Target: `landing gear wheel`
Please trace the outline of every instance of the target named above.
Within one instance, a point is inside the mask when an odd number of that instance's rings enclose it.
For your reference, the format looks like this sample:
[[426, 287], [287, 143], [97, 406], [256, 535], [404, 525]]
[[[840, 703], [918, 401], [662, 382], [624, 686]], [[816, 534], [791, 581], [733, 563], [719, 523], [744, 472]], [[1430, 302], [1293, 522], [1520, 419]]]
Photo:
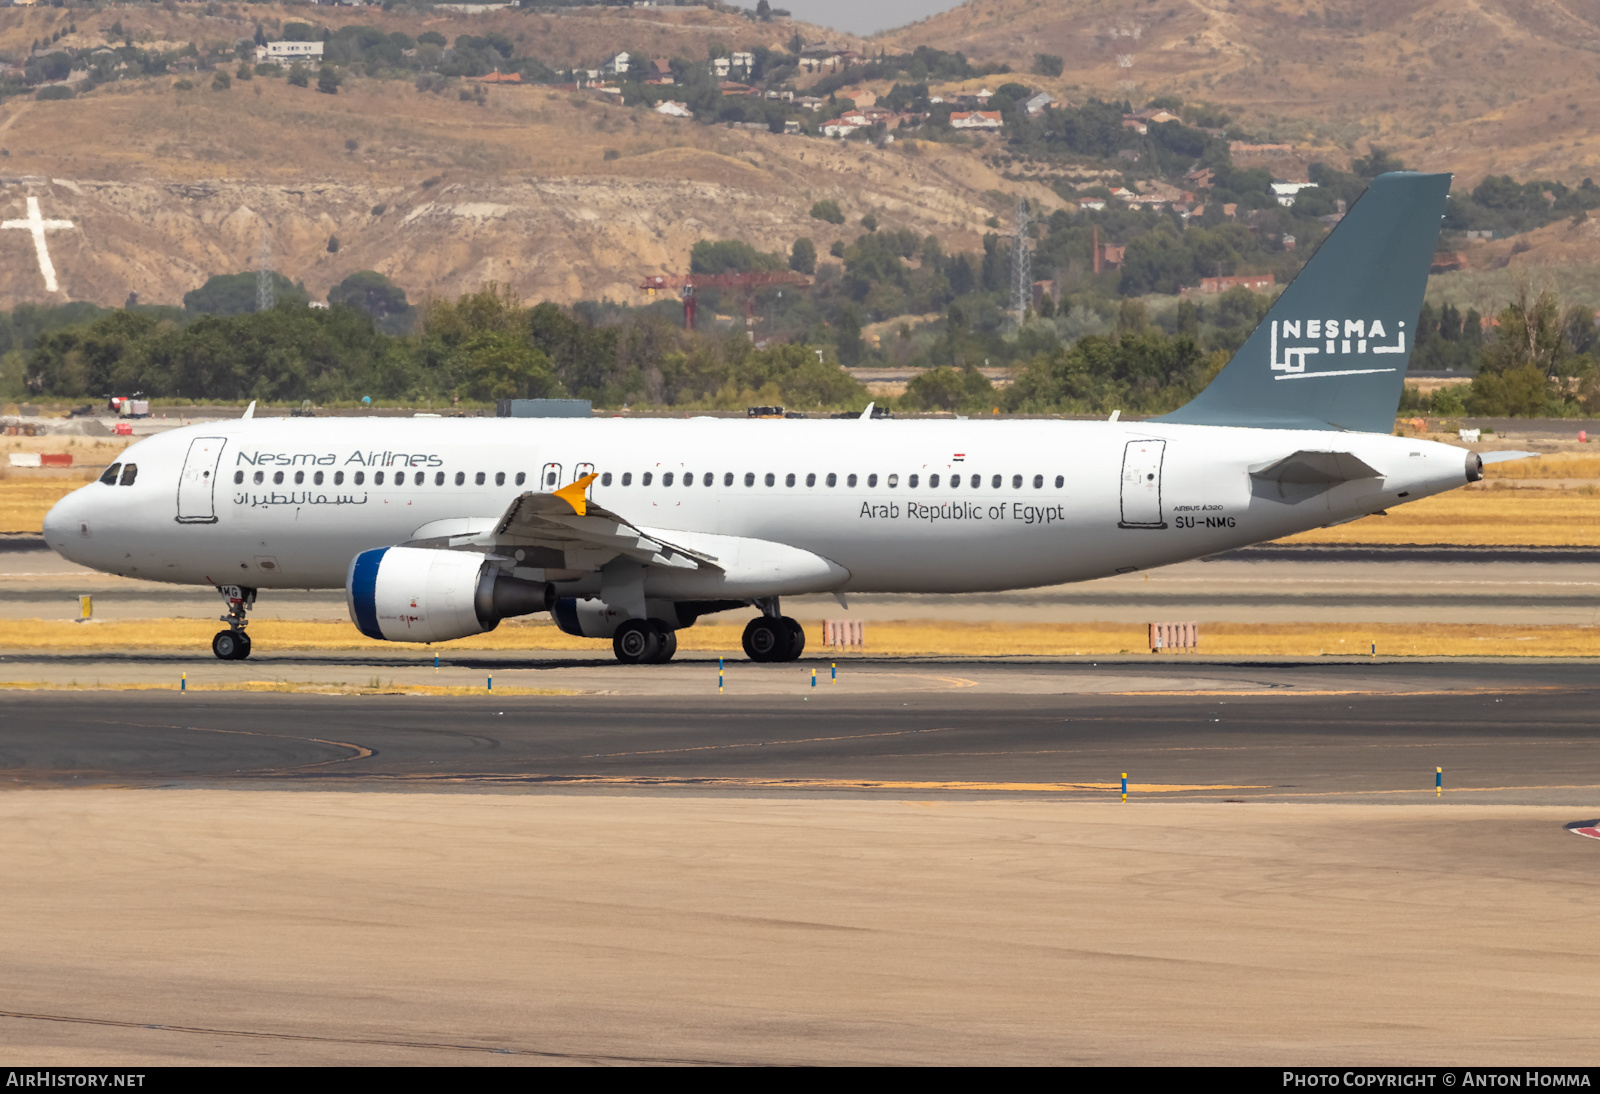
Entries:
[[244, 633], [227, 630], [216, 633], [212, 641], [213, 654], [220, 660], [241, 660], [248, 656], [250, 649], [250, 641]]
[[788, 652], [793, 643], [792, 635], [784, 625], [782, 619], [763, 616], [750, 620], [743, 633], [742, 644], [747, 655], [752, 661], [764, 663], [787, 659]]
[[780, 617], [779, 622], [788, 630], [789, 644], [787, 655], [783, 660], [792, 661], [798, 660], [802, 655], [805, 645], [805, 635], [803, 627], [794, 619], [787, 617]]
[[619, 662], [626, 664], [640, 664], [651, 663], [659, 656], [662, 644], [661, 632], [655, 625], [645, 620], [634, 619], [624, 622], [616, 631], [613, 639], [614, 653]]
[[663, 664], [669, 662], [675, 654], [677, 649], [677, 640], [675, 631], [663, 629], [659, 630], [660, 642], [660, 649], [650, 663]]

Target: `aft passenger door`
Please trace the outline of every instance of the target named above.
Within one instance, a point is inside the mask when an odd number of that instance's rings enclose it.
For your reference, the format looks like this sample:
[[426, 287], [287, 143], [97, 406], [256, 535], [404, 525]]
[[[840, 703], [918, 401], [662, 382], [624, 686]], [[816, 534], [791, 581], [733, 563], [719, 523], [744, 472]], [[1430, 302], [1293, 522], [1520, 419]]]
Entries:
[[217, 521], [214, 493], [218, 470], [227, 439], [220, 437], [199, 437], [191, 441], [179, 479], [176, 520], [180, 523], [213, 523]]
[[1162, 511], [1161, 487], [1165, 440], [1136, 440], [1126, 443], [1121, 480], [1121, 519], [1119, 526], [1125, 528], [1166, 528]]

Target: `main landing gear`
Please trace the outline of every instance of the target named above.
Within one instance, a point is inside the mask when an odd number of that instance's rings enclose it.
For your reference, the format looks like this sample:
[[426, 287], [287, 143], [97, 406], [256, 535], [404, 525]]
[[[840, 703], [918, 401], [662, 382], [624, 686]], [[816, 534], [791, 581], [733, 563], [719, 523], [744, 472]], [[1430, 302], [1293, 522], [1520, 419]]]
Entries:
[[802, 655], [805, 644], [805, 634], [800, 624], [792, 618], [781, 615], [777, 598], [758, 600], [754, 603], [764, 614], [750, 621], [745, 628], [742, 639], [743, 648], [751, 660], [758, 662], [785, 662], [797, 660]]
[[248, 657], [251, 651], [251, 641], [245, 630], [247, 624], [246, 613], [254, 604], [256, 597], [256, 589], [237, 586], [219, 586], [218, 591], [228, 604], [227, 614], [218, 618], [229, 625], [229, 629], [217, 633], [212, 640], [213, 655], [222, 660], [242, 660]]
[[676, 633], [652, 620], [633, 619], [622, 624], [616, 631], [613, 639], [614, 653], [619, 662], [626, 664], [658, 664], [668, 662], [674, 655], [677, 648]]

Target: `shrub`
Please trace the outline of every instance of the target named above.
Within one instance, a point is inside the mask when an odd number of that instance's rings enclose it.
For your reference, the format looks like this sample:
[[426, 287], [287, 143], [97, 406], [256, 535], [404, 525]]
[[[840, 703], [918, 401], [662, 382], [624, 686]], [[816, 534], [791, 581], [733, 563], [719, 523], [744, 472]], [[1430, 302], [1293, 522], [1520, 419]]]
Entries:
[[1042, 53], [1035, 54], [1031, 71], [1035, 74], [1048, 77], [1058, 77], [1062, 75], [1064, 68], [1064, 61], [1061, 56]]
[[[40, 89], [35, 96], [36, 100], [65, 100], [74, 98], [75, 94], [72, 88], [64, 85], [53, 85]], [[180, 81], [181, 84], [188, 81]]]
[[319, 73], [317, 90], [321, 93], [333, 95], [337, 93], [342, 81], [339, 75], [331, 68], [323, 67]]
[[845, 223], [845, 216], [836, 201], [829, 199], [815, 202], [810, 213], [813, 218], [837, 225]]
[[216, 91], [225, 91], [231, 88], [232, 79], [227, 72], [219, 69], [215, 72], [212, 83], [212, 89]]
[[287, 78], [290, 85], [300, 87], [309, 87], [309, 74], [304, 66], [297, 63], [290, 67], [289, 73]]

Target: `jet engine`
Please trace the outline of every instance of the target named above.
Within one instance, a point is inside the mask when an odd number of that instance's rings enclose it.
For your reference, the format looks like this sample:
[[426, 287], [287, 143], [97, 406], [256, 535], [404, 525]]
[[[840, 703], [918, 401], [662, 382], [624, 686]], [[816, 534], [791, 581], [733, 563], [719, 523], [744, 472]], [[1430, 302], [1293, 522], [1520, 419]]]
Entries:
[[398, 547], [365, 551], [354, 558], [347, 574], [346, 588], [350, 614], [358, 629], [369, 637], [391, 641], [422, 642], [444, 641], [490, 631], [503, 619], [548, 610], [555, 601], [553, 585], [526, 581], [511, 577], [482, 555], [467, 551]]

